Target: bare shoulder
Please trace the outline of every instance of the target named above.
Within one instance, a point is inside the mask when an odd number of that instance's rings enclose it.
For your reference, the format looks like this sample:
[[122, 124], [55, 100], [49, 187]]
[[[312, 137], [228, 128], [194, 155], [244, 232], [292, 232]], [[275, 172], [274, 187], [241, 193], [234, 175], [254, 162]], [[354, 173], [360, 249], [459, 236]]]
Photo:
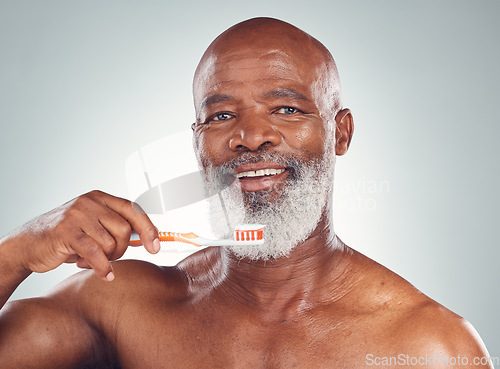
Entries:
[[362, 301], [365, 306], [371, 307], [371, 317], [377, 321], [380, 329], [380, 334], [387, 337], [385, 343], [380, 346], [379, 354], [392, 354], [397, 354], [408, 360], [420, 360], [427, 365], [430, 357], [434, 360], [432, 367], [454, 367], [453, 362], [462, 357], [462, 362], [455, 365], [466, 364], [472, 367], [482, 367], [489, 368], [487, 361], [488, 355], [486, 348], [477, 332], [467, 320], [456, 314], [424, 294], [407, 281], [395, 273], [368, 258], [361, 256], [368, 267], [368, 273], [365, 284], [361, 289], [365, 291]]
[[[119, 329], [127, 330], [131, 322], [138, 321], [137, 316], [148, 316], [148, 310], [165, 302], [181, 299], [185, 294], [187, 282], [182, 272], [174, 267], [161, 267], [145, 262], [131, 260], [112, 263], [116, 277], [113, 282], [104, 282], [90, 270], [75, 274], [59, 285], [51, 293], [43, 297], [10, 302], [0, 312], [0, 341], [9, 343], [0, 347], [0, 355], [2, 359], [2, 368], [27, 367], [47, 368], [52, 367], [65, 368], [97, 364], [101, 367], [113, 367], [115, 360], [111, 347], [108, 343], [115, 337]], [[127, 319], [125, 312], [135, 311], [133, 319]], [[31, 355], [25, 355], [28, 350]]]
[[430, 299], [427, 303], [418, 304], [409, 310], [410, 313], [409, 318], [400, 320], [400, 334], [402, 346], [407, 352], [412, 350], [421, 355], [442, 355], [443, 359], [448, 358], [452, 358], [467, 357], [466, 361], [472, 362], [476, 358], [487, 358], [488, 354], [486, 348], [479, 335], [470, 323], [465, 319], [454, 313], [436, 302]]
[[102, 281], [90, 270], [80, 272], [69, 278], [53, 290], [50, 297], [57, 301], [64, 301], [75, 306], [81, 313], [91, 319], [94, 315], [105, 318], [107, 311], [111, 314], [116, 311], [117, 304], [126, 303], [130, 304], [136, 301], [146, 301], [160, 297], [165, 300], [172, 299], [182, 299], [188, 291], [188, 281], [184, 273], [178, 267], [163, 267], [147, 262], [136, 260], [120, 260], [112, 263], [115, 279], [111, 282]]
[[[126, 330], [132, 322], [137, 321], [135, 314], [154, 316], [170, 316], [175, 321], [180, 306], [206, 287], [202, 282], [208, 279], [204, 277], [208, 270], [212, 273], [215, 257], [207, 257], [207, 251], [203, 250], [190, 256], [176, 266], [159, 266], [148, 262], [137, 260], [120, 260], [112, 263], [115, 279], [111, 282], [106, 282], [97, 277], [93, 271], [89, 270], [78, 273], [69, 278], [54, 289], [49, 298], [57, 304], [68, 307], [77, 315], [83, 316], [92, 326], [109, 338], [115, 334], [114, 329], [120, 328]], [[193, 288], [198, 285], [202, 288]]]

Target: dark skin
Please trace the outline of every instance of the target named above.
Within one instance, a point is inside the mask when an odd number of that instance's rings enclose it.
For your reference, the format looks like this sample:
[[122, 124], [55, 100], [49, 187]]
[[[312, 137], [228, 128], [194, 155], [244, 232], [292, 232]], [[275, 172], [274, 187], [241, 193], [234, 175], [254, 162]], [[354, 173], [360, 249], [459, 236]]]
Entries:
[[[328, 214], [329, 199], [321, 220], [309, 238], [295, 247], [289, 257], [266, 261], [238, 260], [228, 249], [212, 247], [190, 256], [174, 267], [161, 267], [141, 261], [107, 261], [119, 259], [127, 247], [131, 228], [139, 233], [146, 249], [157, 253], [156, 229], [146, 215], [134, 211], [131, 202], [100, 192], [93, 192], [82, 196], [39, 218], [3, 239], [0, 244], [0, 270], [9, 271], [0, 275], [0, 297], [2, 305], [19, 284], [32, 272], [45, 272], [67, 261], [94, 269], [72, 276], [46, 297], [10, 302], [2, 308], [0, 318], [0, 354], [3, 368], [69, 368], [119, 366], [126, 368], [357, 368], [367, 366], [367, 358], [407, 355], [416, 358], [426, 356], [468, 357], [471, 365], [474, 357], [487, 357], [486, 349], [470, 324], [421, 293], [399, 276], [343, 244], [334, 233]], [[201, 164], [221, 164], [247, 151], [271, 150], [305, 159], [319, 157], [324, 154], [325, 143], [333, 145], [337, 156], [347, 151], [354, 130], [350, 110], [336, 108], [339, 103], [321, 82], [335, 83], [336, 71], [330, 55], [306, 34], [288, 24], [268, 19], [257, 19], [238, 25], [216, 40], [205, 53], [195, 76], [194, 92], [197, 120], [194, 125], [195, 145]], [[238, 183], [245, 192], [279, 187], [288, 180], [289, 170], [280, 175]], [[274, 163], [258, 163], [237, 170], [256, 170], [260, 167], [275, 168]], [[435, 363], [431, 367], [454, 367]]]

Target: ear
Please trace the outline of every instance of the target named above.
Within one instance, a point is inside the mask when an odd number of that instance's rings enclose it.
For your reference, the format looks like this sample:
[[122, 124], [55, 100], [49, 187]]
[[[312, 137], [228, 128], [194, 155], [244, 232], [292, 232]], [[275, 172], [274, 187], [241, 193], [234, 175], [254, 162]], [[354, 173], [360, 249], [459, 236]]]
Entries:
[[335, 137], [336, 141], [335, 146], [336, 155], [340, 156], [346, 153], [348, 149], [353, 135], [354, 129], [353, 118], [350, 110], [346, 108], [339, 111], [335, 117], [336, 125], [336, 130]]
[[196, 157], [198, 157], [199, 144], [198, 141], [196, 134], [196, 123], [192, 123], [191, 127], [192, 131], [192, 144]]

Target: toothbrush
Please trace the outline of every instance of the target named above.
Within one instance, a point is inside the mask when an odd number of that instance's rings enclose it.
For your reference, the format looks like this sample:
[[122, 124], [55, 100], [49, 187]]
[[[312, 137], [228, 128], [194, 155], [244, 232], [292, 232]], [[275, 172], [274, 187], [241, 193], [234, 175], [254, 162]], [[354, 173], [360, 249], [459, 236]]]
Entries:
[[[265, 225], [257, 224], [240, 224], [235, 229], [233, 239], [214, 240], [201, 237], [191, 232], [189, 233], [159, 232], [159, 238], [160, 242], [181, 242], [190, 244], [198, 247], [211, 246], [218, 246], [259, 245], [264, 244], [263, 231]], [[142, 244], [137, 233], [132, 232], [131, 238], [129, 244], [135, 246]]]

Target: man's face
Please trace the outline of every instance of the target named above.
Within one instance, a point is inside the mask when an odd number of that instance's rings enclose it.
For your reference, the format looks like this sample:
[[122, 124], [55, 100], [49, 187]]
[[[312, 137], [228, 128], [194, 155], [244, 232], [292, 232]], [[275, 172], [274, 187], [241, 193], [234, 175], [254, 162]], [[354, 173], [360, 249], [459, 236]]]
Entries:
[[[195, 102], [197, 117], [195, 133], [195, 143], [202, 164], [217, 166], [238, 157], [242, 152], [256, 152], [264, 148], [297, 158], [308, 159], [316, 158], [323, 153], [326, 136], [325, 125], [319, 107], [323, 96], [315, 90], [321, 71], [302, 54], [297, 52], [293, 54], [282, 50], [260, 50], [249, 47], [230, 52], [221, 52], [208, 58], [195, 82]], [[284, 172], [273, 176], [254, 178], [240, 178], [241, 188], [245, 191], [257, 191], [270, 188], [285, 180], [289, 174], [281, 165], [271, 169], [284, 169]], [[238, 173], [251, 170], [266, 169], [254, 165], [249, 167], [235, 168]]]
[[[317, 89], [321, 84], [321, 70], [303, 53], [287, 50], [255, 49], [250, 46], [236, 50], [222, 51], [209, 56], [201, 66], [194, 85], [197, 118], [194, 141], [200, 163], [207, 172], [208, 184], [216, 187], [235, 181], [225, 192], [225, 212], [230, 214], [230, 222], [247, 222], [267, 224], [266, 243], [276, 238], [283, 239], [287, 245], [274, 245], [271, 252], [255, 251], [250, 255], [244, 250], [237, 254], [242, 257], [263, 258], [284, 256], [299, 242], [303, 241], [314, 229], [323, 213], [333, 178], [333, 122], [325, 122], [324, 118], [332, 114], [321, 110], [325, 105], [321, 99], [326, 98]], [[222, 233], [229, 233], [236, 224], [231, 224]], [[225, 220], [222, 215], [214, 220], [218, 222]]]

